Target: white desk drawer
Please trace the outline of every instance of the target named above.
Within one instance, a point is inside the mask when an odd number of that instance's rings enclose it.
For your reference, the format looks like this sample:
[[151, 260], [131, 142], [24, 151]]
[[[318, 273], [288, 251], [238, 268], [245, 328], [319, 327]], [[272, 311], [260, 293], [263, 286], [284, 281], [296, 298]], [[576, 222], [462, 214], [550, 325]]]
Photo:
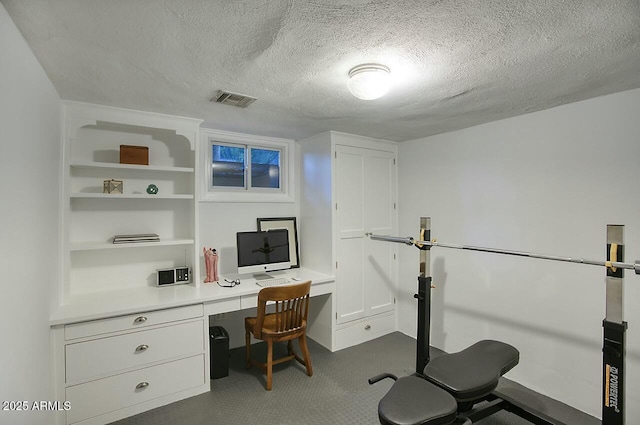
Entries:
[[205, 303], [204, 307], [205, 309], [205, 314], [208, 316], [216, 314], [224, 313], [228, 312], [237, 311], [241, 309], [240, 297], [236, 296], [236, 297], [219, 300], [212, 301]]
[[245, 295], [241, 296], [240, 305], [241, 309], [244, 309], [253, 308], [257, 307], [258, 297], [257, 293], [254, 295]]
[[[250, 295], [244, 295], [240, 297], [240, 308], [243, 309], [253, 308], [257, 307], [258, 301], [258, 293]], [[311, 285], [310, 292], [310, 296], [314, 296], [332, 292], [331, 291], [331, 282], [326, 284]], [[293, 284], [302, 283], [303, 282], [291, 281], [289, 285]], [[268, 302], [267, 305], [273, 304], [273, 302]]]
[[[254, 295], [243, 295], [240, 302], [241, 308], [242, 309], [256, 308], [258, 304], [258, 295], [256, 294]], [[275, 301], [267, 301], [266, 306], [267, 304], [267, 307], [275, 305]], [[267, 309], [267, 312], [271, 312], [275, 310], [271, 310]]]
[[120, 331], [142, 328], [154, 325], [203, 316], [203, 304], [197, 304], [188, 306], [147, 312], [98, 320], [67, 325], [65, 327], [65, 340], [68, 340]]
[[335, 331], [336, 350], [340, 350], [352, 346], [371, 340], [392, 332], [395, 330], [395, 314], [383, 314], [359, 320], [352, 323]]
[[169, 326], [72, 344], [68, 344], [65, 348], [66, 360], [66, 382], [71, 383], [102, 376], [113, 372], [203, 351], [204, 347], [204, 327], [203, 320]]
[[329, 282], [316, 283], [312, 284], [310, 291], [310, 295], [311, 297], [332, 293], [334, 290], [334, 286], [335, 286], [333, 281]]
[[71, 404], [72, 409], [67, 412], [67, 423], [74, 423], [109, 412], [176, 392], [177, 392], [205, 384], [205, 362], [204, 355], [196, 356], [94, 381], [79, 385], [68, 387], [66, 391], [66, 398]]

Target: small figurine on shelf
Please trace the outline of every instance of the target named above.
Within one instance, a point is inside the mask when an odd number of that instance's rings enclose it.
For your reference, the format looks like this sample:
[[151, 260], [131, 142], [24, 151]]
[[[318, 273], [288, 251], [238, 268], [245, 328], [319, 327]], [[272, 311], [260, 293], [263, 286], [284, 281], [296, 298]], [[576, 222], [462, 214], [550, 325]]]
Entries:
[[121, 180], [109, 179], [111, 180], [104, 180], [103, 183], [103, 193], [108, 194], [123, 194], [123, 181]]
[[218, 270], [218, 255], [216, 250], [211, 248], [207, 249], [206, 246], [203, 250], [205, 262], [206, 274], [206, 278], [203, 283], [210, 283], [219, 281]]
[[146, 190], [147, 193], [151, 195], [154, 195], [158, 193], [158, 187], [154, 184], [149, 184]]

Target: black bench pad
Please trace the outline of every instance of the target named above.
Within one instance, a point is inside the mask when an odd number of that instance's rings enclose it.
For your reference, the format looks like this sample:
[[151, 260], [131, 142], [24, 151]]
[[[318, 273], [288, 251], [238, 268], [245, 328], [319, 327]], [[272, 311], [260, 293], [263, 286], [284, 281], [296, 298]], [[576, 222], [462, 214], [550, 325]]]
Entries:
[[406, 376], [398, 379], [387, 393], [380, 401], [378, 407], [379, 420], [382, 425], [446, 425], [451, 424], [456, 420], [457, 402], [451, 395], [423, 379], [415, 376]]
[[483, 340], [457, 353], [447, 354], [432, 359], [424, 369], [424, 375], [426, 379], [442, 388], [455, 397], [458, 402], [472, 401], [486, 397], [495, 389], [501, 376], [519, 363], [519, 351], [511, 345], [499, 341]]

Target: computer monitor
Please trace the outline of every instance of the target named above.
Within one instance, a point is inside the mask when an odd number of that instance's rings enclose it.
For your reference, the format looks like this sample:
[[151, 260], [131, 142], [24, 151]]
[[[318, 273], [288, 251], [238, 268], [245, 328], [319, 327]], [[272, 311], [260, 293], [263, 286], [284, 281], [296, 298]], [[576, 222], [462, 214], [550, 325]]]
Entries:
[[256, 279], [267, 279], [271, 277], [263, 272], [287, 269], [291, 268], [288, 230], [284, 229], [274, 229], [266, 231], [237, 232], [237, 248], [238, 274], [249, 274], [253, 273]]

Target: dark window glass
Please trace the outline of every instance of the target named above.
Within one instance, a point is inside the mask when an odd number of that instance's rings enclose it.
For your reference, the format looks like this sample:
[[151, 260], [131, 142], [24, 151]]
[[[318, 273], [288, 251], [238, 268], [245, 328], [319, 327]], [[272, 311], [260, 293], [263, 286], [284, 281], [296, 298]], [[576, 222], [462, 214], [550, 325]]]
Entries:
[[280, 160], [281, 150], [276, 150], [251, 148], [251, 186], [257, 188], [272, 188], [276, 189], [280, 188]]
[[215, 187], [245, 187], [245, 148], [240, 147], [217, 145], [212, 145], [212, 185]]

